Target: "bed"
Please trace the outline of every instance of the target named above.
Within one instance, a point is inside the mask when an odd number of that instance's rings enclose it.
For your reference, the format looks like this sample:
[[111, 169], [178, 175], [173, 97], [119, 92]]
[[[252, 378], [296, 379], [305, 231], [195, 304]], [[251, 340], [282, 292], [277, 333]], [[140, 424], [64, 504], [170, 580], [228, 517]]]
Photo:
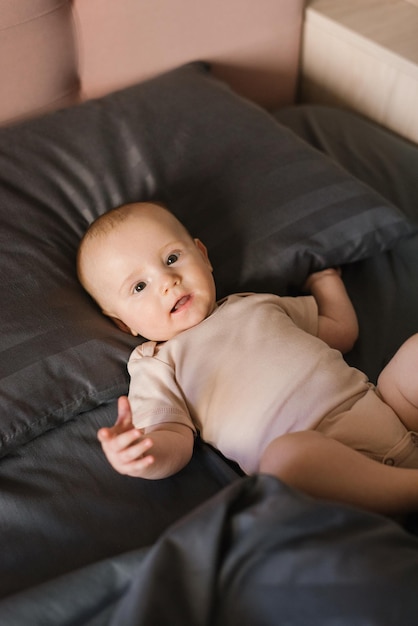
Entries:
[[120, 476], [107, 464], [96, 438], [97, 428], [114, 423], [117, 397], [128, 390], [127, 357], [139, 339], [125, 334], [104, 317], [77, 283], [74, 258], [82, 234], [94, 217], [126, 201], [162, 199], [208, 247], [217, 278], [219, 298], [232, 291], [270, 291], [280, 294], [298, 294], [309, 271], [339, 264], [359, 316], [360, 338], [346, 359], [374, 379], [397, 348], [418, 326], [417, 146], [352, 112], [295, 101], [304, 2], [281, 0], [212, 2], [207, 8], [190, 0], [149, 2], [97, 0], [22, 0], [4, 4], [0, 45], [2, 90], [0, 141], [1, 334], [0, 523], [0, 623], [9, 626], [86, 625], [211, 625], [336, 624], [398, 625], [418, 623], [418, 524], [414, 510], [401, 521], [306, 497], [267, 475], [248, 476], [200, 439], [189, 465], [176, 476], [156, 482]]

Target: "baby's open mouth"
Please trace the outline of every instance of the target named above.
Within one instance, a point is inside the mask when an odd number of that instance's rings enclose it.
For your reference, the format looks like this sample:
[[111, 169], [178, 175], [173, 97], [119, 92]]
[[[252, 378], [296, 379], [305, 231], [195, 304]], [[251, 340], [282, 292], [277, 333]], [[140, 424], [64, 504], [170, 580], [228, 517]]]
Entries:
[[187, 295], [185, 296], [184, 296], [177, 301], [171, 311], [171, 312], [175, 312], [182, 308], [189, 300], [191, 296]]

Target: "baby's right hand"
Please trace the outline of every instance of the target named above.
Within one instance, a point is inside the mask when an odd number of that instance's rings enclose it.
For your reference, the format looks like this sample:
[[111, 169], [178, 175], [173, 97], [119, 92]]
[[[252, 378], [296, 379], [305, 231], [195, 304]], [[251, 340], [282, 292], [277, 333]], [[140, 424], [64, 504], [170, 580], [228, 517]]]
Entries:
[[103, 450], [109, 462], [115, 470], [121, 474], [136, 477], [145, 477], [148, 468], [154, 461], [154, 457], [146, 453], [153, 445], [151, 438], [144, 436], [143, 431], [134, 427], [132, 420], [132, 414], [129, 399], [125, 396], [121, 396], [118, 401], [118, 417], [113, 427], [109, 428], [102, 428], [98, 431], [97, 435]]

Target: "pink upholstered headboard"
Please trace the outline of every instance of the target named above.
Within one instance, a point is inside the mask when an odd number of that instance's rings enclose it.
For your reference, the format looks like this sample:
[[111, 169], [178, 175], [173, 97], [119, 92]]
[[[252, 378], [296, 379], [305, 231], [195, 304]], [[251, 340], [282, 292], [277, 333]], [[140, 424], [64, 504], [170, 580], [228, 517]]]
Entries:
[[8, 122], [100, 95], [146, 78], [191, 60], [203, 59], [213, 63], [215, 73], [229, 82], [236, 90], [268, 108], [293, 101], [298, 71], [300, 39], [304, 0], [146, 0], [2, 0], [0, 7], [0, 81], [2, 93], [0, 100], [0, 122]]

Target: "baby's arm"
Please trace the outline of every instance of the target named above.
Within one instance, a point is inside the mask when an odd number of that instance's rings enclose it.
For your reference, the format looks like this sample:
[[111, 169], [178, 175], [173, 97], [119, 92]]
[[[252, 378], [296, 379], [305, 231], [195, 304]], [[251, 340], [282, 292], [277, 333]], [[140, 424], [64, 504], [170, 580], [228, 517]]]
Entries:
[[358, 325], [357, 316], [340, 275], [340, 270], [331, 268], [311, 274], [305, 283], [305, 287], [313, 295], [317, 303], [319, 315], [318, 330], [318, 336], [331, 347], [339, 350], [343, 353], [348, 352], [353, 346], [358, 336]]
[[176, 473], [190, 461], [193, 452], [194, 438], [192, 430], [187, 426], [176, 423], [165, 423], [146, 430], [145, 434], [143, 430], [135, 428], [132, 421], [132, 413], [128, 397], [122, 396], [118, 402], [118, 415], [115, 425], [110, 428], [103, 428], [98, 431], [98, 437], [108, 461], [116, 471], [125, 475], [150, 479], [161, 479]]

